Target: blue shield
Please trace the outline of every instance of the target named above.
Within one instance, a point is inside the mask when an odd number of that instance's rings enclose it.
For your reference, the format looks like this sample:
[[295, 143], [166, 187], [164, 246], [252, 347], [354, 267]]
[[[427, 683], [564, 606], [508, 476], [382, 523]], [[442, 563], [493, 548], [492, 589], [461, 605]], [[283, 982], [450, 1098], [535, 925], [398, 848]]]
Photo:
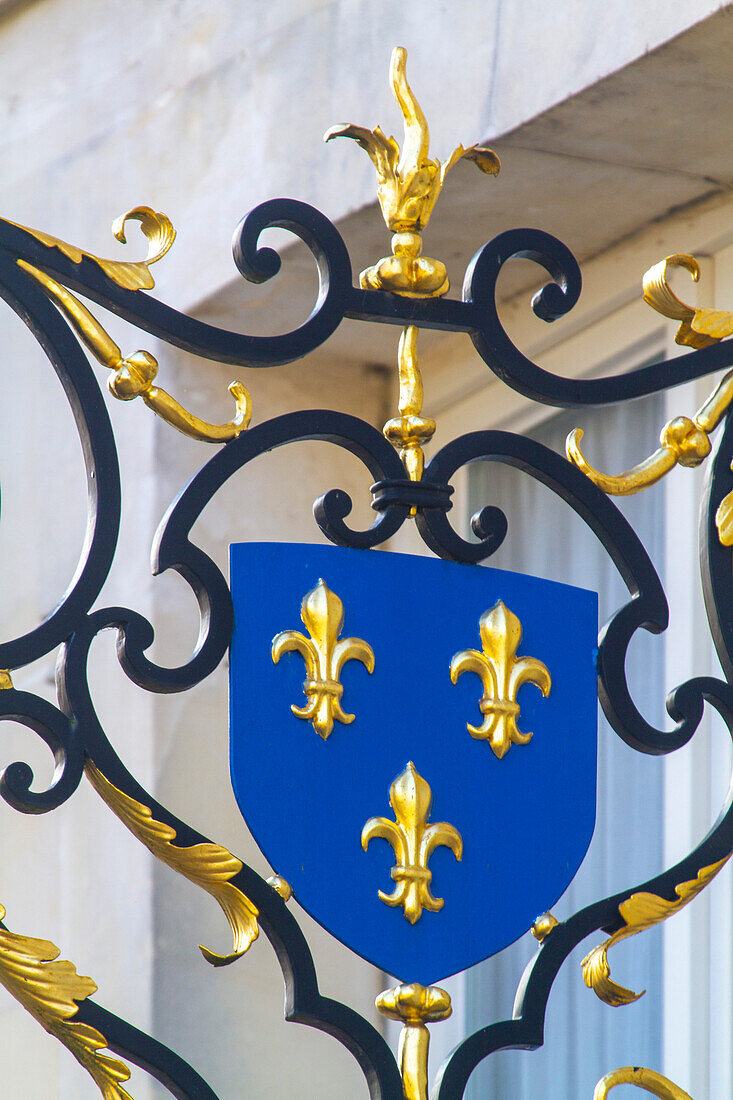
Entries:
[[236, 617], [230, 663], [231, 776], [239, 808], [274, 872], [288, 880], [299, 903], [326, 929], [354, 951], [402, 981], [431, 984], [495, 953], [522, 935], [565, 892], [586, 853], [595, 823], [597, 727], [596, 678], [597, 594], [525, 575], [408, 555], [307, 545], [240, 544], [231, 546], [231, 585]]

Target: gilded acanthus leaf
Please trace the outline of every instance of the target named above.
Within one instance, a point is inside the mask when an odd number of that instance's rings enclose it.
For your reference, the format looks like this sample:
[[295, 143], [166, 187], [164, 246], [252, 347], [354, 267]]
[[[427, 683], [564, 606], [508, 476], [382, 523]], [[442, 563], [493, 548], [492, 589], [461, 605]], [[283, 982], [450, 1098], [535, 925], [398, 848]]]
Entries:
[[17, 260], [18, 266], [30, 274], [41, 286], [47, 295], [63, 312], [83, 342], [101, 364], [114, 372], [108, 379], [108, 389], [119, 400], [129, 401], [139, 396], [147, 406], [168, 423], [187, 436], [202, 441], [216, 443], [227, 442], [248, 428], [252, 413], [252, 402], [248, 392], [241, 382], [234, 380], [228, 387], [235, 401], [236, 413], [232, 420], [223, 424], [212, 424], [189, 412], [165, 390], [153, 384], [157, 374], [158, 362], [149, 352], [139, 350], [124, 358], [119, 347], [87, 307], [65, 287], [45, 272], [23, 260]]
[[399, 145], [393, 136], [387, 137], [378, 125], [374, 130], [351, 124], [345, 124], [332, 126], [324, 135], [324, 142], [340, 136], [350, 138], [366, 151], [373, 163], [380, 181], [386, 181], [390, 175], [396, 174], [400, 153]]
[[680, 910], [704, 889], [731, 857], [727, 856], [718, 862], [700, 870], [695, 879], [675, 886], [678, 901], [669, 901], [649, 892], [640, 892], [632, 895], [619, 905], [619, 913], [625, 923], [623, 927], [589, 953], [581, 962], [585, 984], [605, 1003], [615, 1007], [631, 1003], [639, 999], [645, 991], [637, 993], [617, 984], [611, 979], [607, 955], [609, 949], [616, 944], [665, 920]]
[[98, 794], [126, 826], [148, 849], [159, 860], [214, 897], [222, 909], [232, 929], [234, 940], [233, 951], [226, 955], [220, 955], [199, 944], [203, 957], [214, 966], [226, 965], [241, 957], [259, 934], [258, 911], [251, 901], [230, 881], [242, 868], [242, 863], [225, 848], [212, 842], [201, 843], [188, 847], [179, 847], [174, 844], [176, 833], [173, 828], [153, 818], [151, 810], [114, 787], [95, 766], [89, 759], [84, 771]]
[[132, 290], [151, 289], [156, 285], [149, 269], [150, 265], [158, 261], [168, 252], [176, 237], [176, 233], [170, 220], [165, 214], [157, 212], [146, 206], [140, 206], [130, 210], [116, 219], [112, 226], [113, 235], [122, 243], [126, 243], [125, 226], [129, 220], [139, 221], [143, 233], [148, 241], [148, 254], [143, 261], [119, 261], [103, 259], [41, 231], [23, 226], [16, 226], [27, 232], [48, 247], [55, 247], [73, 262], [79, 264], [85, 256], [99, 266], [106, 275], [121, 287]]
[[719, 538], [722, 545], [727, 546], [733, 545], [733, 491], [724, 497], [717, 509], [715, 520]]
[[456, 151], [459, 155], [457, 159], [467, 159], [476, 164], [480, 171], [490, 175], [497, 175], [500, 170], [500, 162], [499, 158], [495, 152], [489, 148], [475, 145], [465, 149], [460, 145]]
[[[107, 1046], [107, 1040], [98, 1030], [84, 1023], [72, 1022], [81, 1002], [97, 991], [97, 985], [91, 978], [79, 975], [71, 962], [58, 959], [60, 951], [53, 943], [16, 934], [0, 927], [0, 983], [47, 1031], [67, 1047], [93, 1079], [105, 1100], [131, 1100], [130, 1094], [119, 1083], [130, 1079], [130, 1070], [122, 1061], [99, 1052]], [[0, 905], [0, 921], [5, 917], [5, 909]]]

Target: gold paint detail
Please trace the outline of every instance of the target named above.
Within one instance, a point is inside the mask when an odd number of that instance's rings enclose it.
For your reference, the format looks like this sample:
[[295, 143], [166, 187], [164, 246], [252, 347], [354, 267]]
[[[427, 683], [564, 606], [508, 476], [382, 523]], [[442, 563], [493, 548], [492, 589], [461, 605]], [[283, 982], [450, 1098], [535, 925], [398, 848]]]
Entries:
[[631, 1084], [652, 1094], [660, 1100], [692, 1100], [689, 1094], [660, 1073], [644, 1067], [626, 1066], [615, 1070], [605, 1075], [598, 1083], [594, 1091], [593, 1100], [606, 1100], [611, 1089], [623, 1084]]
[[549, 910], [537, 919], [532, 927], [531, 932], [534, 938], [541, 943], [543, 942], [552, 931], [560, 923]]
[[25, 261], [18, 259], [17, 264], [35, 278], [49, 297], [63, 312], [83, 342], [101, 364], [114, 372], [108, 379], [108, 389], [119, 400], [128, 401], [140, 396], [145, 404], [170, 425], [189, 437], [202, 441], [214, 443], [227, 442], [246, 429], [251, 419], [252, 407], [250, 395], [241, 382], [233, 381], [228, 388], [235, 400], [236, 412], [232, 420], [216, 426], [190, 413], [162, 388], [152, 385], [158, 370], [157, 360], [148, 352], [139, 350], [127, 357], [123, 357], [121, 350], [85, 305], [57, 281]]
[[0, 670], [0, 690], [8, 690], [14, 687], [10, 671], [8, 670]]
[[426, 1024], [446, 1019], [452, 1014], [451, 998], [445, 990], [434, 986], [427, 987], [414, 983], [386, 990], [377, 996], [375, 1003], [378, 1010], [384, 1017], [403, 1022], [403, 1028], [400, 1035], [398, 1057], [405, 1100], [427, 1100], [429, 1035]]
[[479, 621], [479, 631], [483, 650], [468, 649], [456, 654], [450, 663], [450, 676], [454, 685], [463, 672], [474, 672], [482, 681], [483, 695], [478, 706], [484, 718], [480, 726], [466, 725], [472, 737], [489, 741], [496, 756], [501, 759], [513, 744], [526, 745], [534, 735], [521, 732], [517, 726], [520, 710], [516, 695], [523, 684], [532, 683], [547, 697], [551, 688], [551, 673], [539, 659], [527, 657], [517, 658], [516, 654], [522, 639], [521, 620], [499, 600], [495, 606], [482, 614]]
[[711, 345], [733, 333], [733, 312], [694, 308], [681, 300], [672, 290], [668, 282], [669, 268], [683, 268], [690, 273], [694, 282], [698, 282], [700, 278], [700, 267], [698, 261], [690, 254], [675, 254], [665, 258], [647, 271], [643, 278], [643, 300], [661, 315], [682, 322], [675, 336], [675, 343], [700, 349]]
[[[733, 492], [726, 495], [718, 506], [715, 519], [719, 539], [722, 545], [727, 546], [733, 546]], [[733, 462], [730, 467], [733, 469]]]
[[[588, 463], [580, 448], [583, 431], [577, 427], [568, 436], [566, 442], [566, 456], [608, 495], [632, 495], [656, 483], [677, 465], [693, 468], [701, 464], [711, 451], [709, 435], [724, 416], [733, 400], [733, 371], [729, 371], [692, 419], [684, 416], [674, 418], [665, 425], [660, 435], [660, 447], [647, 459], [619, 475], [607, 475], [597, 470]], [[694, 308], [681, 300], [672, 290], [668, 281], [670, 268], [686, 269], [697, 282], [700, 277], [700, 265], [692, 255], [674, 253], [650, 268], [643, 277], [643, 294], [645, 302], [664, 316], [681, 322], [675, 337], [676, 343], [699, 349], [712, 345], [733, 332], [733, 312]], [[733, 492], [722, 500], [715, 515], [720, 542], [727, 546], [733, 545]]]
[[274, 875], [267, 878], [267, 883], [287, 902], [292, 896], [292, 889], [289, 883], [285, 879], [278, 875]]
[[86, 257], [99, 266], [105, 274], [119, 286], [129, 290], [152, 289], [155, 283], [149, 268], [169, 251], [177, 235], [170, 220], [165, 214], [157, 212], [146, 206], [141, 206], [132, 209], [114, 220], [112, 230], [114, 237], [123, 244], [127, 243], [125, 228], [128, 221], [134, 220], [140, 223], [141, 229], [148, 242], [148, 253], [144, 261], [116, 261], [103, 259], [41, 231], [18, 225], [16, 226], [34, 237], [45, 246], [58, 248], [61, 253], [77, 265]]
[[[0, 927], [0, 983], [41, 1026], [64, 1045], [91, 1076], [105, 1100], [131, 1100], [130, 1094], [119, 1084], [130, 1079], [130, 1070], [124, 1062], [99, 1052], [108, 1046], [104, 1034], [88, 1024], [73, 1021], [81, 1002], [96, 992], [98, 987], [90, 977], [79, 975], [71, 962], [57, 959], [61, 951], [52, 942], [20, 935]], [[5, 909], [0, 905], [0, 920], [5, 917]]]
[[219, 967], [232, 963], [246, 952], [259, 933], [257, 907], [230, 881], [242, 868], [242, 863], [225, 848], [209, 841], [188, 847], [177, 847], [174, 843], [177, 834], [173, 828], [154, 819], [150, 809], [119, 790], [108, 781], [91, 760], [87, 760], [85, 772], [93, 787], [107, 805], [142, 844], [160, 861], [208, 893], [218, 902], [232, 930], [234, 940], [232, 953], [220, 955], [201, 945], [200, 949], [205, 959], [213, 966]]
[[411, 325], [404, 328], [400, 338], [398, 354], [399, 372], [399, 417], [390, 420], [384, 425], [383, 434], [399, 451], [409, 477], [413, 481], [421, 481], [424, 465], [423, 445], [431, 439], [436, 429], [435, 420], [422, 416], [423, 386], [417, 355], [417, 345], [418, 327]]
[[339, 639], [344, 620], [343, 602], [320, 578], [317, 585], [306, 594], [301, 605], [301, 619], [309, 632], [310, 638], [295, 630], [283, 630], [273, 639], [271, 653], [273, 662], [277, 664], [284, 653], [297, 651], [304, 659], [307, 677], [303, 688], [307, 701], [305, 706], [292, 705], [291, 710], [297, 717], [311, 722], [317, 733], [326, 741], [332, 731], [334, 719], [344, 724], [353, 723], [355, 715], [344, 713], [341, 704], [343, 686], [340, 681], [341, 668], [349, 660], [358, 660], [363, 663], [369, 673], [373, 673], [375, 657], [372, 647], [363, 639], [352, 637]]
[[424, 114], [407, 81], [406, 74], [407, 51], [397, 46], [391, 56], [390, 85], [404, 119], [404, 136], [401, 150], [394, 137], [387, 138], [379, 126], [372, 130], [357, 125], [341, 124], [331, 127], [323, 137], [326, 142], [338, 137], [350, 138], [366, 151], [376, 169], [378, 198], [385, 222], [392, 233], [392, 256], [381, 259], [377, 264], [361, 272], [360, 285], [366, 289], [385, 290], [411, 297], [433, 297], [445, 294], [450, 287], [445, 265], [439, 261], [421, 256], [422, 242], [420, 234], [427, 224], [448, 172], [460, 159], [471, 159], [484, 174], [497, 175], [500, 169], [500, 160], [492, 150], [475, 145], [466, 149], [460, 144], [445, 163], [429, 158], [429, 130]]
[[731, 857], [727, 856], [721, 860], [700, 870], [695, 879], [675, 886], [678, 901], [668, 901], [650, 892], [640, 892], [632, 895], [619, 906], [619, 913], [625, 923], [623, 927], [589, 953], [581, 962], [584, 982], [606, 1004], [616, 1007], [632, 1003], [640, 998], [645, 991], [638, 993], [621, 986], [611, 980], [607, 954], [609, 949], [621, 941], [637, 934], [667, 919], [679, 911], [704, 889]]
[[713, 392], [691, 419], [685, 416], [675, 417], [664, 426], [660, 435], [660, 448], [644, 461], [619, 475], [606, 475], [593, 468], [586, 460], [580, 448], [583, 431], [578, 427], [570, 432], [566, 441], [566, 456], [600, 488], [609, 495], [631, 496], [657, 482], [678, 464], [690, 468], [698, 467], [711, 452], [709, 434], [717, 427], [733, 400], [733, 371], [729, 371], [720, 381]]
[[383, 817], [373, 817], [364, 824], [361, 836], [362, 847], [366, 851], [371, 840], [375, 838], [385, 839], [393, 846], [397, 865], [391, 869], [391, 876], [397, 885], [391, 895], [378, 890], [378, 897], [389, 906], [403, 905], [405, 918], [412, 924], [421, 918], [423, 907], [435, 913], [443, 908], [444, 900], [433, 896], [430, 890], [432, 873], [428, 867], [429, 860], [436, 847], [443, 845], [450, 848], [459, 862], [462, 858], [463, 844], [461, 835], [454, 826], [445, 822], [427, 824], [432, 802], [431, 786], [417, 772], [413, 763], [409, 762], [406, 768], [390, 785], [389, 802], [395, 816], [395, 822]]

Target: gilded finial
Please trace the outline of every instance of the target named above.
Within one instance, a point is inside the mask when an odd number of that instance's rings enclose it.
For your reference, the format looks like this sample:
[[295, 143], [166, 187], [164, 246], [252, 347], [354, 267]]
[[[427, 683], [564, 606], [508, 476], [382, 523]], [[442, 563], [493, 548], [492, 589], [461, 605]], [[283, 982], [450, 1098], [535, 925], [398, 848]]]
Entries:
[[414, 481], [421, 481], [424, 465], [422, 445], [431, 439], [436, 429], [436, 421], [422, 415], [423, 386], [417, 358], [417, 326], [405, 326], [400, 339], [398, 352], [399, 374], [399, 417], [391, 419], [384, 425], [383, 433], [387, 439], [400, 449], [400, 455], [410, 479]]
[[433, 297], [445, 294], [450, 287], [445, 265], [439, 261], [421, 256], [422, 244], [420, 234], [427, 225], [448, 171], [461, 159], [470, 159], [485, 173], [496, 176], [500, 169], [500, 160], [492, 150], [474, 145], [466, 149], [460, 144], [445, 163], [429, 157], [429, 130], [424, 114], [406, 79], [407, 50], [397, 46], [391, 55], [390, 84], [404, 119], [404, 136], [401, 150], [394, 136], [386, 137], [379, 125], [373, 130], [350, 124], [341, 124], [331, 127], [324, 136], [325, 142], [341, 136], [353, 139], [367, 152], [376, 169], [378, 198], [385, 222], [392, 233], [392, 257], [384, 258], [360, 274], [360, 285], [366, 289], [386, 290], [411, 297]]
[[292, 896], [292, 889], [289, 883], [282, 876], [276, 875], [272, 875], [267, 878], [267, 883], [287, 902]]
[[[484, 174], [497, 175], [500, 169], [499, 157], [490, 149], [473, 145], [467, 149], [459, 145], [445, 163], [429, 158], [429, 132], [427, 120], [406, 78], [407, 50], [396, 46], [391, 57], [390, 84], [404, 120], [404, 135], [401, 149], [394, 136], [387, 137], [378, 125], [374, 130], [350, 124], [332, 126], [323, 137], [326, 142], [340, 136], [355, 140], [368, 154], [376, 169], [378, 198], [385, 222], [392, 233], [392, 256], [383, 258], [360, 273], [360, 286], [365, 289], [388, 291], [408, 297], [423, 298], [442, 296], [450, 289], [447, 269], [442, 262], [422, 255], [422, 231], [427, 225], [448, 171], [461, 159], [471, 159]], [[408, 325], [403, 331], [399, 349], [399, 416], [385, 423], [383, 434], [398, 448], [410, 480], [420, 481], [424, 462], [422, 447], [435, 433], [435, 421], [422, 415], [423, 390], [417, 359], [417, 327]]]
[[425, 987], [417, 982], [386, 990], [378, 995], [375, 1002], [377, 1009], [384, 1017], [403, 1022], [403, 1028], [400, 1036], [398, 1056], [405, 1100], [427, 1100], [429, 1035], [426, 1023], [446, 1020], [452, 1013], [451, 997], [446, 991], [436, 986]]
[[531, 932], [533, 936], [541, 944], [559, 923], [557, 919], [551, 912], [547, 911], [536, 919], [532, 927]]

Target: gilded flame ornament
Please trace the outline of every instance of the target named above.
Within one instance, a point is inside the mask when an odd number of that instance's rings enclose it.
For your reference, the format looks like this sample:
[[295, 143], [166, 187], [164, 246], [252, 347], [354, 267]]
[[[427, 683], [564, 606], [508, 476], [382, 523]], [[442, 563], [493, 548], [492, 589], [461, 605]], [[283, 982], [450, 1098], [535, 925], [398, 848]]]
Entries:
[[430, 890], [432, 873], [428, 867], [430, 856], [438, 845], [449, 846], [458, 861], [462, 860], [463, 842], [457, 828], [445, 822], [427, 824], [432, 802], [432, 790], [410, 761], [406, 768], [391, 785], [389, 802], [395, 814], [395, 822], [383, 817], [370, 818], [364, 825], [361, 838], [362, 846], [366, 852], [371, 839], [383, 838], [392, 845], [397, 863], [391, 870], [391, 877], [397, 884], [392, 895], [378, 890], [378, 897], [389, 906], [403, 905], [405, 918], [412, 924], [420, 919], [423, 908], [436, 912], [443, 908], [444, 900], [433, 896]]
[[[391, 55], [390, 86], [403, 116], [404, 135], [401, 149], [394, 136], [387, 137], [378, 125], [374, 130], [352, 124], [341, 124], [331, 127], [323, 137], [326, 142], [338, 137], [350, 138], [366, 151], [376, 169], [378, 198], [385, 223], [392, 233], [392, 256], [383, 258], [360, 273], [360, 286], [365, 289], [387, 291], [408, 297], [427, 298], [443, 296], [450, 288], [446, 267], [442, 262], [422, 255], [422, 231], [427, 225], [448, 172], [461, 159], [471, 160], [485, 174], [498, 175], [501, 161], [491, 149], [475, 145], [465, 148], [459, 144], [445, 163], [429, 158], [429, 132], [427, 120], [406, 78], [407, 50], [397, 46]], [[436, 428], [435, 421], [422, 415], [423, 390], [417, 356], [417, 326], [404, 327], [399, 347], [399, 416], [385, 423], [384, 434], [399, 450], [410, 480], [421, 481], [424, 463], [422, 446], [432, 438]]]
[[480, 726], [466, 725], [472, 737], [489, 741], [496, 756], [501, 759], [513, 744], [525, 745], [532, 739], [532, 732], [522, 733], [517, 726], [520, 710], [516, 695], [523, 683], [533, 683], [546, 698], [551, 688], [551, 676], [546, 666], [536, 658], [516, 656], [522, 637], [521, 621], [499, 600], [495, 606], [482, 614], [478, 624], [483, 650], [468, 649], [455, 654], [450, 665], [450, 676], [454, 685], [464, 672], [474, 672], [481, 680], [484, 693], [478, 705], [484, 718]]
[[292, 705], [291, 710], [297, 717], [311, 721], [316, 731], [325, 741], [332, 732], [334, 719], [344, 724], [351, 724], [356, 715], [345, 713], [341, 705], [343, 686], [340, 681], [341, 670], [346, 661], [355, 659], [362, 662], [370, 674], [374, 671], [374, 653], [370, 645], [362, 639], [351, 637], [338, 640], [345, 620], [342, 600], [329, 589], [323, 579], [319, 579], [318, 584], [305, 595], [301, 607], [301, 619], [308, 630], [310, 638], [295, 630], [281, 631], [272, 641], [272, 661], [278, 663], [282, 655], [288, 652], [299, 652], [305, 661], [307, 676], [303, 689], [308, 701], [305, 706]]
[[484, 174], [497, 175], [500, 169], [499, 157], [490, 149], [474, 145], [467, 149], [459, 145], [445, 163], [429, 158], [429, 128], [423, 112], [406, 79], [407, 50], [396, 46], [391, 57], [390, 84], [404, 119], [404, 136], [401, 150], [394, 136], [386, 137], [379, 125], [373, 130], [350, 124], [332, 126], [323, 137], [326, 142], [338, 137], [352, 138], [366, 151], [376, 169], [378, 198], [385, 222], [392, 233], [392, 256], [361, 272], [360, 284], [364, 289], [386, 290], [412, 297], [433, 297], [445, 294], [450, 287], [445, 266], [439, 261], [421, 256], [422, 244], [420, 234], [427, 225], [448, 172], [460, 159], [470, 159]]

